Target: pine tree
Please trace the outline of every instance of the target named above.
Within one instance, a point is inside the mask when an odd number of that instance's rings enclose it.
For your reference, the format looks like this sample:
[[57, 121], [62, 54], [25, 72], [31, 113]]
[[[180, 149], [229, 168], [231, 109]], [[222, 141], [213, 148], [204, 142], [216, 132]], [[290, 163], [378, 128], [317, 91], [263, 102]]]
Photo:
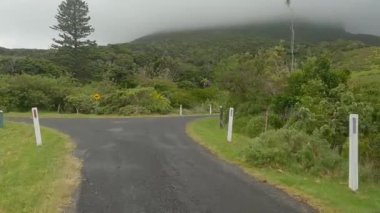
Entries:
[[59, 31], [59, 39], [52, 39], [56, 43], [52, 45], [53, 48], [57, 48], [66, 47], [76, 49], [94, 44], [96, 42], [88, 40], [83, 40], [94, 32], [94, 28], [89, 24], [90, 19], [88, 5], [85, 1], [81, 0], [64, 0], [59, 6], [58, 10], [58, 14], [55, 16], [58, 22], [58, 24], [51, 27], [53, 29]]
[[64, 0], [59, 6], [56, 17], [58, 24], [51, 27], [53, 29], [59, 32], [59, 39], [52, 39], [55, 43], [51, 46], [58, 50], [55, 56], [55, 59], [57, 63], [67, 68], [72, 75], [74, 77], [82, 81], [90, 81], [94, 73], [89, 68], [91, 49], [90, 47], [96, 46], [96, 42], [85, 39], [94, 32], [94, 28], [89, 23], [90, 20], [88, 4], [82, 0]]

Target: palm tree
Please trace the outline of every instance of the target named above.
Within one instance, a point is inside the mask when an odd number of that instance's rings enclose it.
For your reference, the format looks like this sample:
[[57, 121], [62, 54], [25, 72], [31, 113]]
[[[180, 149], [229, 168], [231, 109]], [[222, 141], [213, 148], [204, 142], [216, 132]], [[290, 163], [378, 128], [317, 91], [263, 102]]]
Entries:
[[291, 7], [291, 0], [286, 0], [286, 3], [291, 13], [291, 71], [293, 71], [295, 67], [294, 68], [295, 62], [294, 50], [295, 42], [295, 37], [294, 20], [294, 12], [292, 8]]

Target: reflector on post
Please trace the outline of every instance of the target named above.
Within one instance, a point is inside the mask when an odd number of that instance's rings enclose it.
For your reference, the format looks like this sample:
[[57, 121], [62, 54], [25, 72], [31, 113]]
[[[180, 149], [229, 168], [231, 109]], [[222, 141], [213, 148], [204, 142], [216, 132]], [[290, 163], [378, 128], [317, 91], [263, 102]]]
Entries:
[[39, 121], [38, 110], [37, 108], [32, 108], [33, 123], [34, 125], [35, 134], [36, 142], [37, 146], [41, 146], [42, 144], [41, 133]]
[[356, 114], [351, 114], [349, 120], [350, 118], [349, 127], [349, 179], [349, 188], [354, 191], [357, 191], [359, 186], [359, 153], [358, 149], [359, 135], [359, 116]]
[[232, 142], [233, 126], [234, 110], [234, 108], [230, 108], [229, 113], [228, 131], [227, 137], [227, 141], [231, 143]]
[[0, 128], [4, 128], [4, 117], [3, 112], [4, 111], [0, 110]]

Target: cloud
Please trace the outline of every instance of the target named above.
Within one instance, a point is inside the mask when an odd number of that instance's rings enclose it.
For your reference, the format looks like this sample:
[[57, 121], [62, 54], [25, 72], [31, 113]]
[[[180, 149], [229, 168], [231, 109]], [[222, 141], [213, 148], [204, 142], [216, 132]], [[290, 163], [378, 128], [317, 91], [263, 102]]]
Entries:
[[[127, 42], [147, 34], [162, 30], [181, 29], [232, 24], [244, 22], [244, 23], [276, 18], [285, 16], [289, 14], [284, 0], [154, 0], [88, 0], [90, 8], [91, 23], [97, 31], [91, 36], [100, 44], [117, 43]], [[55, 24], [55, 16], [60, 0], [0, 0], [0, 46], [12, 48], [49, 48], [52, 38], [56, 36], [56, 32], [48, 28]], [[378, 10], [380, 6], [380, 0], [292, 0], [292, 6], [298, 17], [304, 17], [314, 20], [332, 21], [343, 23], [349, 31], [356, 33], [366, 33], [380, 35], [380, 27], [378, 21], [380, 17]]]

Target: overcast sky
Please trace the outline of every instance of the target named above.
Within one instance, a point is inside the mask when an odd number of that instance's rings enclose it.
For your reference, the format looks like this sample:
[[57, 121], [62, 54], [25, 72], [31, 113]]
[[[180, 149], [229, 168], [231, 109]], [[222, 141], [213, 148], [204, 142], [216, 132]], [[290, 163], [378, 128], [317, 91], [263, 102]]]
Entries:
[[[284, 0], [87, 0], [90, 8], [91, 23], [95, 28], [95, 32], [91, 37], [100, 44], [118, 43], [127, 42], [153, 32], [164, 30], [178, 29], [251, 22], [285, 16], [289, 14]], [[52, 38], [58, 34], [48, 27], [56, 23], [54, 17], [61, 0], [0, 0], [0, 46], [10, 48], [49, 48]], [[293, 0], [292, 4], [297, 17], [307, 17], [311, 19], [326, 20], [343, 23], [349, 31], [356, 33], [363, 33], [380, 35], [380, 0]]]

